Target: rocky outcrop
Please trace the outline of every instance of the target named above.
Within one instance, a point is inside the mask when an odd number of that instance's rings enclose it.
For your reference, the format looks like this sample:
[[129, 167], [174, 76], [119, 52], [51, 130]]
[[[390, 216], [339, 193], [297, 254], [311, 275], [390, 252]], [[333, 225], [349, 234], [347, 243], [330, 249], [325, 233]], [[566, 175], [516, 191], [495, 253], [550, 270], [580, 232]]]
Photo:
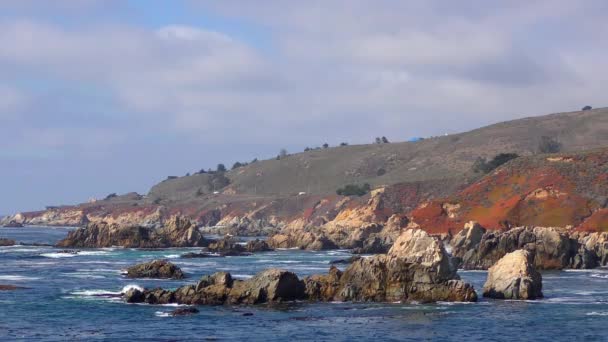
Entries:
[[268, 238], [267, 242], [270, 247], [275, 248], [297, 248], [307, 250], [325, 250], [338, 248], [338, 246], [325, 236], [322, 234], [317, 234], [305, 231], [299, 231], [297, 232], [293, 232], [286, 234], [277, 234]]
[[4, 238], [0, 238], [0, 246], [12, 246], [16, 244], [15, 240]]
[[129, 278], [146, 278], [169, 279], [182, 279], [185, 277], [184, 274], [179, 267], [168, 261], [164, 260], [156, 260], [149, 262], [140, 264], [130, 267], [126, 271], [126, 276]]
[[230, 237], [226, 237], [222, 239], [214, 242], [212, 242], [208, 245], [207, 252], [215, 253], [221, 256], [231, 256], [250, 255], [250, 253], [246, 251], [246, 248], [235, 239]]
[[124, 295], [126, 302], [143, 302], [153, 304], [165, 304], [169, 303], [217, 305], [224, 304], [250, 304], [271, 303], [301, 299], [307, 299], [313, 301], [361, 301], [392, 302], [477, 301], [477, 296], [472, 286], [460, 280], [452, 264], [448, 255], [440, 241], [421, 230], [408, 229], [400, 236], [387, 254], [357, 260], [343, 272], [332, 266], [327, 275], [315, 275], [307, 277], [302, 281], [295, 274], [283, 270], [273, 269], [266, 270], [247, 280], [233, 280], [229, 273], [221, 272], [203, 277], [197, 284], [184, 286], [174, 291], [160, 289], [142, 290], [132, 289]]
[[20, 228], [25, 226], [21, 223], [17, 222], [13, 220], [11, 220], [3, 225], [3, 227], [8, 228]]
[[505, 255], [496, 264], [489, 268], [487, 280], [483, 288], [483, 296], [491, 298], [500, 299], [529, 300], [542, 298], [542, 276], [535, 268], [533, 262], [533, 255], [529, 251], [523, 250], [518, 250]]
[[254, 239], [256, 240], [251, 240], [246, 243], [245, 246], [245, 250], [250, 253], [264, 252], [273, 250], [268, 244], [266, 241], [258, 239]]
[[199, 311], [199, 310], [193, 307], [188, 307], [184, 308], [179, 308], [169, 313], [169, 315], [173, 317], [178, 316], [188, 316], [193, 315], [200, 312]]
[[330, 300], [353, 301], [393, 301], [413, 302], [456, 301], [476, 301], [477, 297], [472, 286], [461, 281], [456, 273], [456, 269], [451, 263], [449, 256], [439, 241], [422, 230], [407, 229], [397, 240], [387, 254], [358, 260], [346, 269], [340, 279], [340, 286], [335, 292], [334, 298], [326, 298]]
[[356, 261], [360, 260], [363, 257], [357, 255], [344, 259], [340, 259], [332, 260], [328, 263], [332, 265], [339, 264], [351, 264]]
[[207, 243], [203, 236], [197, 229], [195, 225], [189, 220], [175, 215], [165, 222], [162, 227], [157, 228], [138, 226], [123, 226], [116, 224], [109, 224], [105, 222], [95, 223], [90, 223], [86, 227], [78, 229], [69, 233], [67, 237], [59, 242], [56, 246], [63, 247], [78, 247], [97, 248], [119, 246], [133, 248], [156, 248], [179, 247], [190, 247], [205, 246]]
[[292, 301], [305, 298], [305, 285], [295, 274], [284, 270], [268, 269], [247, 280], [233, 280], [229, 273], [221, 272], [202, 278], [198, 284], [183, 286], [174, 291], [170, 291], [161, 289], [145, 290], [132, 289], [124, 295], [124, 299], [130, 303], [144, 302], [151, 304], [166, 304], [170, 303], [206, 305], [275, 303], [287, 301]]
[[537, 269], [592, 268], [598, 266], [598, 252], [605, 251], [602, 240], [601, 235], [587, 236], [585, 240], [579, 241], [577, 236], [566, 230], [558, 228], [536, 227], [519, 227], [500, 232], [496, 231], [487, 231], [477, 223], [471, 222], [452, 239], [452, 254], [460, 260], [460, 267], [467, 269], [487, 269], [508, 253], [521, 249], [529, 250], [533, 257], [533, 263]]

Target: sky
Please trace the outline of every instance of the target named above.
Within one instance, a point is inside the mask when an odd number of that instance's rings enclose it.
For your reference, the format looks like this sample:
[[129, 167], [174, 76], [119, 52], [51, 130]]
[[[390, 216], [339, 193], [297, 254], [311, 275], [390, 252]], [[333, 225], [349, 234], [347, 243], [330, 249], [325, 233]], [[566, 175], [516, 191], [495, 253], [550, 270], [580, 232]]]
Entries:
[[0, 8], [0, 215], [43, 208], [48, 205], [74, 204], [113, 193], [147, 192], [149, 187], [170, 175], [181, 175], [217, 165], [273, 157], [282, 147], [293, 153], [327, 143], [334, 146], [343, 141], [356, 144], [372, 142], [375, 136], [386, 136], [390, 141], [464, 131], [491, 123], [528, 116], [576, 110], [585, 105], [604, 106], [608, 74], [605, 39], [608, 35], [608, 2], [589, 0], [464, 1], [330, 0], [287, 1], [277, 0], [53, 0], [2, 0]]

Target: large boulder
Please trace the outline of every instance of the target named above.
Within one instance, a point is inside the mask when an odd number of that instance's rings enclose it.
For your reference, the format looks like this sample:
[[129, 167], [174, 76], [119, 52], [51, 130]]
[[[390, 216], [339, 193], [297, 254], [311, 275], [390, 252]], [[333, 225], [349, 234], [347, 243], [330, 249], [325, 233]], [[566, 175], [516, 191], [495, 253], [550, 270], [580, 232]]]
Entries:
[[488, 270], [488, 277], [483, 289], [483, 296], [491, 298], [500, 299], [528, 300], [542, 298], [542, 276], [535, 268], [533, 263], [534, 257], [529, 251], [523, 250], [517, 250], [506, 255]]
[[203, 237], [194, 224], [189, 220], [178, 216], [174, 216], [165, 222], [163, 226], [159, 228], [138, 226], [124, 226], [117, 224], [109, 224], [105, 222], [101, 222], [89, 223], [86, 227], [75, 230], [69, 233], [67, 237], [59, 242], [57, 246], [62, 247], [101, 248], [106, 247], [119, 246], [131, 248], [157, 248], [180, 247], [200, 247], [204, 246], [208, 243]]
[[236, 282], [230, 292], [229, 299], [232, 304], [255, 304], [269, 302], [276, 302], [291, 301], [305, 298], [305, 287], [303, 282], [294, 273], [278, 269], [269, 269], [255, 275], [253, 278], [240, 282]]
[[222, 256], [230, 256], [249, 255], [244, 246], [240, 244], [237, 240], [231, 237], [225, 237], [209, 244], [208, 249], [209, 252], [216, 253]]
[[345, 270], [340, 280], [340, 287], [336, 294], [335, 300], [348, 301], [399, 301], [408, 302], [461, 301], [477, 301], [477, 296], [472, 286], [461, 281], [456, 273], [449, 256], [440, 241], [420, 229], [407, 229], [400, 236], [386, 255], [380, 255], [369, 258], [364, 258], [355, 262]]
[[248, 241], [245, 246], [245, 250], [250, 253], [262, 252], [271, 251], [273, 250], [268, 244], [265, 240], [256, 239], [254, 240]]
[[519, 227], [500, 232], [496, 231], [487, 231], [472, 221], [452, 239], [452, 253], [460, 262], [460, 267], [467, 269], [487, 269], [508, 253], [521, 249], [529, 250], [534, 257], [533, 264], [540, 269], [587, 268], [595, 268], [598, 264], [598, 259], [595, 250], [587, 248], [585, 244], [572, 237], [572, 233], [564, 229], [548, 227]]
[[183, 279], [184, 275], [180, 268], [168, 261], [164, 260], [156, 260], [146, 263], [139, 264], [128, 268], [127, 271], [126, 276], [130, 278], [147, 278], [170, 279]]

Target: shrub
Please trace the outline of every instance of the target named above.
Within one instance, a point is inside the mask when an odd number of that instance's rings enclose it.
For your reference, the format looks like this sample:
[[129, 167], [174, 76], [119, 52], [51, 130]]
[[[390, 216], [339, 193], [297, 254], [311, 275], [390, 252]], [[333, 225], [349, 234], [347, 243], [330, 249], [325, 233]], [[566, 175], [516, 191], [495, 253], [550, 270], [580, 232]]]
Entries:
[[592, 108], [592, 107], [588, 105], [582, 108], [583, 111], [591, 110]]
[[322, 145], [324, 149], [326, 149], [330, 146], [326, 143], [325, 143]]
[[492, 160], [488, 161], [481, 157], [477, 158], [472, 167], [473, 171], [477, 173], [484, 173], [484, 174], [488, 173], [511, 160], [520, 157], [514, 153], [502, 153], [495, 156]]
[[224, 173], [216, 173], [207, 179], [207, 187], [212, 191], [216, 191], [221, 189], [229, 185], [230, 183], [230, 179], [225, 176]]
[[347, 185], [342, 188], [337, 189], [336, 193], [339, 195], [344, 196], [362, 196], [369, 192], [371, 188], [369, 184], [367, 183], [366, 183], [362, 186], [351, 184]]
[[546, 136], [542, 136], [539, 143], [538, 148], [538, 149], [540, 153], [556, 153], [561, 151], [562, 146], [560, 142], [559, 142], [555, 139], [551, 137]]
[[287, 150], [283, 148], [283, 149], [280, 150], [279, 155], [280, 158], [284, 158], [288, 156], [288, 154]]
[[247, 165], [247, 163], [242, 163], [237, 161], [237, 162], [234, 163], [232, 167], [232, 170], [242, 167]]
[[167, 180], [171, 180], [179, 178], [176, 176], [169, 176], [168, 175]]
[[116, 193], [112, 193], [108, 195], [103, 199], [106, 200], [107, 200], [117, 197], [117, 194]]
[[340, 146], [348, 146], [348, 143], [344, 142], [340, 143]]
[[375, 139], [375, 143], [377, 144], [381, 144], [382, 143], [381, 138], [377, 137]]
[[386, 174], [386, 170], [383, 168], [381, 168], [377, 170], [377, 176], [381, 176], [385, 174]]
[[381, 138], [382, 142], [383, 143], [389, 143], [388, 139], [384, 136]]
[[221, 173], [226, 172], [227, 169], [226, 168], [224, 164], [221, 163], [217, 165], [217, 169], [216, 170]]

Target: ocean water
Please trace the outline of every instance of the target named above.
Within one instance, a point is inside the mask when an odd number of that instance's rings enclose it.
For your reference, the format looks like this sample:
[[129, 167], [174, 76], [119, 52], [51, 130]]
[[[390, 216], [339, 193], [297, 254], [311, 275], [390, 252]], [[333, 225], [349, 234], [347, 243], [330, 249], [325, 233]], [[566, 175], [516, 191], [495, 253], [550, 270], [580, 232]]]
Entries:
[[[171, 306], [127, 304], [110, 295], [119, 293], [125, 287], [132, 286], [173, 288], [196, 281], [200, 276], [221, 270], [231, 272], [236, 278], [246, 278], [265, 268], [278, 267], [294, 271], [300, 276], [327, 272], [330, 260], [348, 257], [347, 251], [310, 252], [295, 250], [284, 250], [257, 254], [252, 256], [205, 259], [178, 259], [179, 254], [195, 250], [186, 248], [153, 251], [115, 248], [83, 250], [76, 254], [64, 254], [51, 247], [0, 247], [0, 284], [15, 284], [29, 289], [16, 291], [0, 291], [0, 340], [53, 341], [77, 340], [98, 341], [127, 340], [167, 341], [196, 340], [285, 341], [299, 340], [318, 341], [340, 341], [371, 340], [394, 341], [410, 340], [473, 341], [480, 340], [503, 341], [608, 341], [608, 269], [543, 272], [545, 299], [538, 301], [502, 301], [482, 299], [476, 303], [401, 304], [397, 303], [312, 303], [302, 302], [277, 306], [199, 307], [200, 313], [186, 317], [171, 317], [167, 314], [176, 308]], [[182, 281], [126, 279], [120, 271], [128, 266], [157, 258], [167, 258], [182, 268], [190, 277]], [[0, 228], [0, 237], [8, 237], [23, 242], [53, 243], [65, 236], [69, 228], [29, 228]], [[461, 272], [461, 277], [474, 284], [479, 294], [487, 272]]]

